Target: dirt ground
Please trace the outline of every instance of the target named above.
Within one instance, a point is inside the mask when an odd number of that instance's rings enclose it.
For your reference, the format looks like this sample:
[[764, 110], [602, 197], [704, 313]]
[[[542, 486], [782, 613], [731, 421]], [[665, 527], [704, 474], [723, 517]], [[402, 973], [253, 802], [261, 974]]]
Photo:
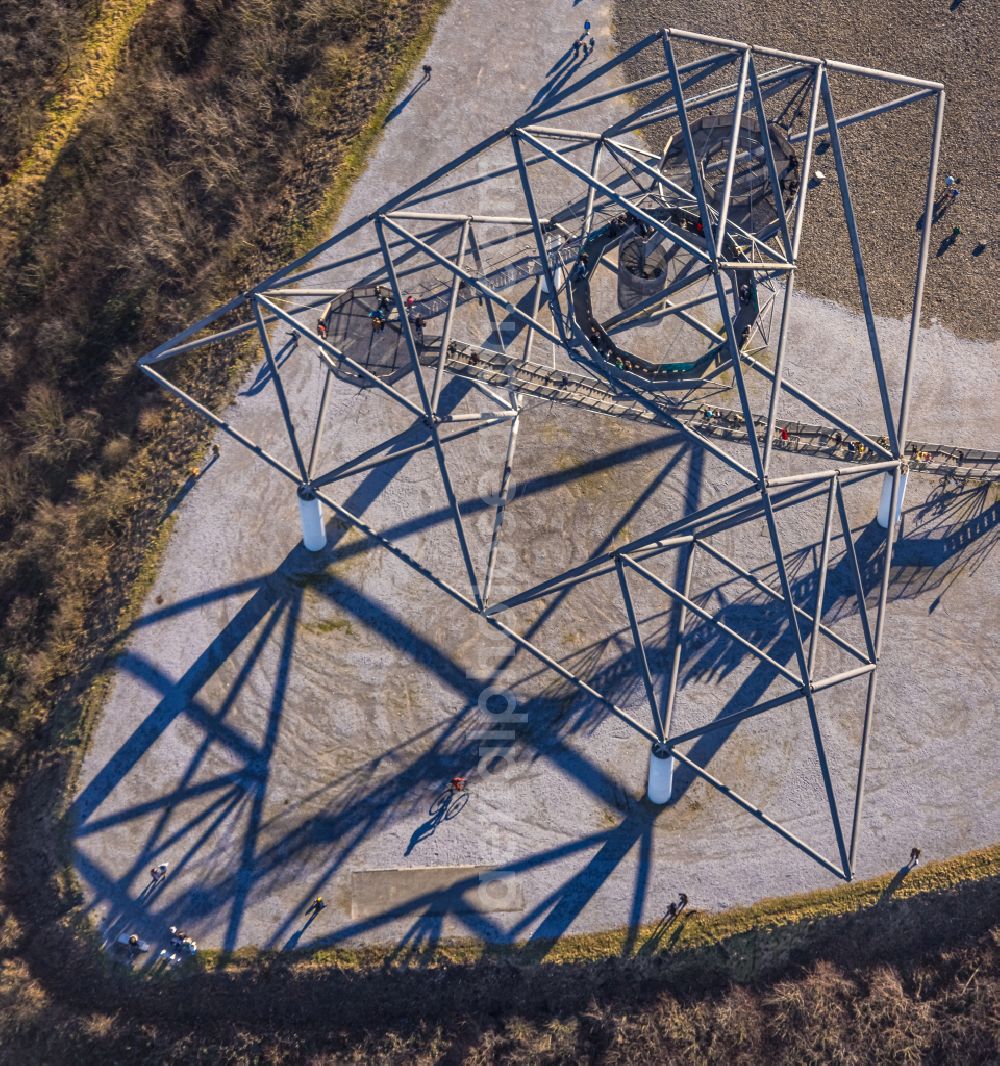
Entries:
[[[960, 197], [934, 228], [924, 307], [924, 322], [937, 320], [962, 336], [995, 340], [998, 335], [996, 280], [1000, 266], [1000, 213], [997, 209], [996, 165], [1000, 108], [994, 86], [998, 53], [994, 10], [967, 0], [901, 0], [891, 3], [860, 4], [831, 0], [819, 6], [809, 0], [739, 0], [722, 11], [717, 3], [695, 0], [680, 10], [666, 0], [616, 0], [612, 8], [615, 37], [623, 49], [659, 27], [670, 27], [883, 69], [945, 84], [946, 95], [945, 127], [940, 156], [939, 184], [949, 172], [961, 181]], [[924, 178], [934, 106], [926, 102], [844, 130], [842, 138], [852, 177], [852, 189], [876, 313], [897, 316], [908, 313], [912, 300]], [[855, 276], [835, 265], [847, 261], [851, 247], [832, 179], [810, 209], [797, 279], [807, 290], [855, 308], [859, 306]], [[845, 115], [910, 91], [905, 86], [894, 90], [833, 75], [833, 91], [838, 111]], [[652, 74], [657, 57], [644, 52], [630, 64], [635, 79]], [[832, 155], [818, 157], [815, 165], [835, 178]], [[963, 230], [951, 247], [944, 243], [956, 224]]]

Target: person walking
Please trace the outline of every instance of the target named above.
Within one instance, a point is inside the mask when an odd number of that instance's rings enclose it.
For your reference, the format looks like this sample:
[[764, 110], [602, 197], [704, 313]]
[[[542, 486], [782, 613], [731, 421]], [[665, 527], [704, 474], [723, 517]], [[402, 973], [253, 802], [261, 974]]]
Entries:
[[425, 79], [430, 79], [432, 72], [432, 66], [429, 64], [424, 64], [421, 69]]
[[150, 874], [152, 882], [155, 885], [164, 879], [166, 875], [168, 867], [168, 864], [164, 862], [151, 869]]
[[308, 911], [317, 914], [327, 906], [322, 897], [318, 895], [312, 902], [307, 910]]
[[585, 20], [583, 30], [583, 32], [580, 36], [579, 40], [583, 41], [590, 33], [591, 27], [591, 23], [589, 20]]
[[679, 895], [679, 909], [682, 909], [686, 907], [688, 903], [688, 897], [685, 893], [681, 892]]
[[945, 177], [944, 181], [946, 189], [950, 190], [957, 184], [956, 180], [954, 176], [949, 174]]
[[921, 854], [921, 850], [917, 847], [913, 847], [911, 850], [909, 859], [908, 868], [912, 869], [918, 866]]

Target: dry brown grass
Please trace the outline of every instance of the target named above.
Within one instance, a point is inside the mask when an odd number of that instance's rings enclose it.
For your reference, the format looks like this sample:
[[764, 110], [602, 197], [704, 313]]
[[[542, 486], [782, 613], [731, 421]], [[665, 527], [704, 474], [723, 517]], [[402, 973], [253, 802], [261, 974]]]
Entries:
[[46, 103], [70, 70], [75, 51], [97, 9], [94, 0], [34, 0], [30, 4], [20, 0], [0, 0], [0, 115], [0, 190], [16, 168], [17, 164], [44, 124]]
[[[64, 681], [81, 677], [81, 658], [93, 659], [93, 625], [107, 637], [109, 621], [90, 618], [92, 605], [127, 587], [139, 565], [141, 549], [202, 435], [191, 419], [167, 409], [134, 372], [135, 357], [197, 313], [289, 258], [321, 209], [341, 167], [356, 165], [357, 150], [404, 54], [439, 0], [242, 1], [223, 3], [166, 1], [137, 25], [112, 92], [85, 108], [87, 114], [47, 175], [32, 223], [18, 242], [0, 290], [0, 582], [0, 734], [9, 747], [39, 708], [58, 698]], [[199, 387], [210, 392], [229, 388], [223, 359], [201, 363]], [[25, 27], [46, 16], [9, 1], [22, 17], [9, 23], [29, 50], [37, 44]]]

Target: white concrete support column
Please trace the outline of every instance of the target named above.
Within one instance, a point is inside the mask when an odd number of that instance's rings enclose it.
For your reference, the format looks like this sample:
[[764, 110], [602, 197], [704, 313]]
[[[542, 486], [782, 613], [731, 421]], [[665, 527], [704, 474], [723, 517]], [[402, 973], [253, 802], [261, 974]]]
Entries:
[[301, 486], [297, 491], [304, 546], [310, 551], [320, 551], [326, 548], [327, 540], [321, 503], [313, 490], [307, 486]]
[[672, 784], [675, 760], [666, 747], [655, 743], [650, 754], [648, 773], [647, 796], [650, 802], [661, 805], [667, 803], [670, 799], [672, 791]]
[[[891, 503], [894, 475], [890, 472], [884, 475], [882, 492], [877, 517], [877, 521], [880, 527], [887, 529], [889, 525], [889, 511]], [[908, 476], [908, 472], [905, 465], [902, 470], [895, 517], [895, 522], [899, 522], [902, 512]]]

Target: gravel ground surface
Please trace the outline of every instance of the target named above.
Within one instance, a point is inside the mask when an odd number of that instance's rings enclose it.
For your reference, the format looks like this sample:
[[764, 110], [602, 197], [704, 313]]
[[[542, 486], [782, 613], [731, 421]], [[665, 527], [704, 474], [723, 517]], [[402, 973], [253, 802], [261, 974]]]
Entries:
[[[659, 810], [644, 803], [648, 742], [508, 645], [398, 562], [331, 521], [329, 550], [314, 557], [301, 549], [294, 495], [288, 484], [224, 438], [219, 455], [183, 500], [159, 575], [133, 631], [85, 763], [74, 808], [76, 863], [93, 912], [108, 937], [134, 928], [158, 947], [169, 925], [180, 925], [203, 945], [291, 947], [380, 940], [413, 951], [445, 934], [519, 941], [656, 920], [681, 890], [699, 907], [714, 908], [834, 884], [830, 873], [703, 783], [680, 773], [674, 802]], [[930, 858], [992, 842], [997, 826], [996, 605], [1000, 503], [991, 491], [946, 492], [937, 481], [913, 477], [895, 569], [859, 870], [863, 877], [898, 868], [916, 842]], [[497, 598], [573, 564], [597, 546], [640, 534], [737, 488], [734, 472], [685, 448], [672, 433], [528, 399], [518, 445], [519, 492], [511, 508]], [[428, 57], [434, 77], [396, 116], [345, 210], [344, 223], [363, 216], [418, 178], [522, 113], [588, 16], [597, 24], [598, 60], [610, 54], [609, 8], [515, 0], [499, 42], [488, 0], [464, 0], [445, 13]], [[691, 755], [827, 855], [837, 852], [808, 718], [792, 711], [693, 741]], [[642, 717], [644, 698], [614, 580], [600, 579], [514, 617], [544, 648]], [[457, 585], [463, 580], [435, 465], [426, 451], [340, 482], [337, 498]], [[995, 345], [961, 340], [940, 324], [925, 334], [918, 353], [913, 433], [979, 445], [998, 389]], [[860, 317], [832, 302], [797, 295], [790, 353], [795, 379], [870, 426], [878, 417]], [[746, 656], [715, 629], [695, 625], [687, 645], [677, 730], [766, 697], [782, 684], [774, 669]], [[322, 457], [326, 467], [411, 428], [411, 417], [384, 398], [338, 383]], [[481, 495], [495, 491], [504, 433], [490, 430], [447, 447], [457, 495], [466, 508], [473, 554], [482, 561], [493, 523]], [[849, 825], [864, 685], [854, 682], [824, 692], [818, 708], [841, 819]], [[733, 583], [711, 591], [718, 574], [707, 564], [694, 590], [784, 664], [791, 653], [765, 603]], [[814, 598], [822, 506], [819, 500], [779, 522], [800, 602]], [[265, 374], [247, 383], [226, 417], [287, 461], [272, 389]], [[514, 211], [503, 189], [482, 183], [497, 161], [474, 159], [435, 208]], [[880, 535], [873, 522], [880, 486], [873, 478], [848, 495], [849, 516], [869, 587], [877, 581]], [[282, 367], [292, 409], [314, 412], [321, 380], [303, 344]], [[846, 592], [842, 541], [834, 543], [827, 614], [849, 640], [861, 638]], [[666, 660], [664, 603], [639, 585], [637, 608], [662, 681]], [[763, 565], [769, 547], [756, 528], [727, 531], [716, 543], [751, 568]], [[342, 283], [366, 275], [370, 233], [324, 257]], [[435, 799], [453, 773], [471, 771], [472, 796], [455, 818], [436, 818]], [[898, 396], [906, 324], [882, 317], [891, 392]], [[553, 167], [531, 179], [544, 211], [573, 198], [563, 172]], [[498, 702], [483, 698], [491, 684], [514, 693], [517, 713], [496, 738]], [[475, 869], [505, 870], [512, 892], [497, 902]], [[467, 386], [453, 381], [448, 394], [458, 411], [478, 409]], [[832, 674], [845, 666], [836, 647], [824, 643], [819, 660]], [[170, 862], [165, 883], [144, 889], [150, 866]], [[803, 457], [779, 452], [778, 474], [801, 468]], [[460, 328], [485, 339], [469, 304]], [[305, 907], [319, 893], [330, 905], [310, 920]], [[461, 868], [457, 885], [424, 868]], [[501, 741], [497, 767], [480, 761], [494, 740]], [[595, 118], [618, 117], [610, 103]]]
[[[1000, 214], [997, 207], [996, 161], [1000, 147], [1000, 106], [996, 89], [997, 44], [996, 9], [985, 3], [917, 0], [864, 4], [830, 0], [818, 5], [808, 0], [741, 0], [722, 6], [709, 0], [692, 0], [681, 8], [668, 0], [615, 0], [613, 18], [616, 40], [624, 47], [665, 26], [878, 68], [943, 83], [946, 90], [946, 123], [941, 153], [940, 178], [950, 172], [961, 180], [960, 199], [934, 228], [923, 320], [938, 320], [962, 336], [998, 339], [997, 280], [1000, 265]], [[907, 314], [911, 303], [930, 134], [933, 116], [933, 102], [925, 102], [842, 131], [875, 312], [893, 316]], [[832, 178], [811, 203], [798, 280], [808, 291], [858, 307], [855, 275], [836, 266], [849, 260], [850, 246], [835, 185], [831, 155], [816, 161]], [[835, 75], [832, 84], [839, 113], [848, 114], [887, 99], [894, 88]], [[663, 59], [654, 51], [641, 53], [632, 63], [633, 78], [648, 76]], [[962, 236], [949, 248], [943, 244], [957, 223]], [[908, 95], [909, 89], [900, 86], [893, 96]]]

